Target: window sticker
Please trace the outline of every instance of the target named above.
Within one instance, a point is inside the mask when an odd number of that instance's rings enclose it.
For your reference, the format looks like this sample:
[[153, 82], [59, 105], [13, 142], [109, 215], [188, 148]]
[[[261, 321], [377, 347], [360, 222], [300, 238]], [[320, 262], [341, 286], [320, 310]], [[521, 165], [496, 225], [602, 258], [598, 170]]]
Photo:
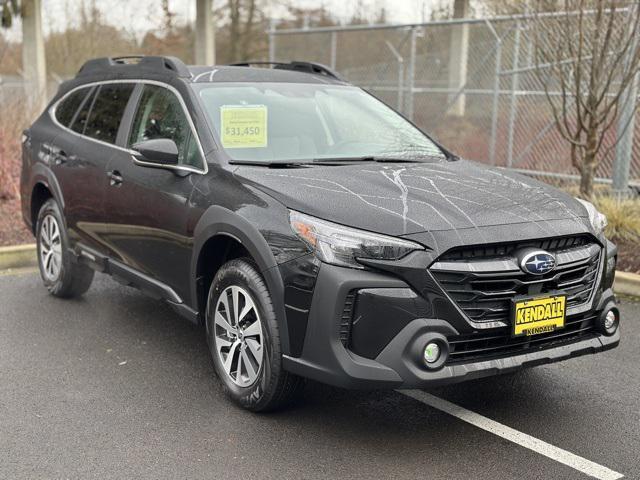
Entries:
[[263, 105], [228, 105], [220, 107], [221, 123], [221, 141], [224, 148], [256, 148], [267, 147], [267, 107]]

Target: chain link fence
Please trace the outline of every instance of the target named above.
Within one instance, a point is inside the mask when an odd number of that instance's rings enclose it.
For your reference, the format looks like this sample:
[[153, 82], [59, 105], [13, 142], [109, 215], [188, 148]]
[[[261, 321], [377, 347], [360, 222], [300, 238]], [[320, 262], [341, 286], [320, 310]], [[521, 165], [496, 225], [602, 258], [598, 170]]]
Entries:
[[[519, 15], [484, 19], [435, 21], [422, 24], [332, 27], [280, 30], [270, 30], [270, 61], [306, 60], [323, 63], [335, 69], [349, 81], [363, 87], [394, 107], [459, 155], [489, 164], [511, 168], [556, 182], [575, 181], [578, 173], [571, 164], [569, 144], [557, 132], [544, 89], [535, 70], [534, 39], [531, 16]], [[635, 121], [635, 126], [628, 131], [627, 140], [631, 142], [630, 162], [619, 157], [625, 153], [606, 146], [615, 142], [616, 127], [605, 140], [605, 152], [596, 175], [598, 183], [610, 183], [616, 168], [628, 168], [629, 186], [640, 189], [640, 121]], [[563, 13], [546, 15], [537, 19], [548, 24], [549, 32]], [[559, 91], [551, 91], [550, 95], [560, 95]]]

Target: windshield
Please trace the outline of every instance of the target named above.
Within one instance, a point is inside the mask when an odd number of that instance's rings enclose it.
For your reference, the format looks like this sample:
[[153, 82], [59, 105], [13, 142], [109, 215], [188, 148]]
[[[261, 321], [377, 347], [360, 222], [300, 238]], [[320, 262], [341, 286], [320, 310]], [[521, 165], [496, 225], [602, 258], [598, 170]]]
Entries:
[[439, 161], [445, 158], [443, 152], [423, 133], [381, 102], [357, 87], [315, 84], [273, 83], [257, 83], [237, 84], [222, 83], [194, 85], [219, 142], [232, 159], [256, 162], [293, 161], [306, 161], [370, 157], [409, 160]]

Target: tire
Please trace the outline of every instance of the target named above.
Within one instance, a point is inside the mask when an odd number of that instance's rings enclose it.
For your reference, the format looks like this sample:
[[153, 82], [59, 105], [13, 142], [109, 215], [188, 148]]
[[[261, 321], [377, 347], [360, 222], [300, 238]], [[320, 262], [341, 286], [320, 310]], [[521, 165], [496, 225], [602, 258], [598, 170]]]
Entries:
[[226, 394], [235, 402], [247, 410], [258, 412], [270, 411], [284, 407], [296, 399], [303, 386], [303, 379], [285, 371], [282, 367], [282, 353], [278, 326], [270, 294], [262, 277], [253, 263], [247, 259], [234, 259], [222, 266], [216, 274], [209, 291], [206, 315], [206, 331], [208, 344], [216, 373], [222, 383]]
[[64, 298], [78, 297], [88, 290], [94, 277], [94, 271], [88, 267], [77, 262], [70, 250], [68, 238], [61, 212], [57, 202], [53, 199], [49, 199], [44, 203], [39, 212], [36, 227], [37, 256], [41, 276], [45, 286], [53, 296]]

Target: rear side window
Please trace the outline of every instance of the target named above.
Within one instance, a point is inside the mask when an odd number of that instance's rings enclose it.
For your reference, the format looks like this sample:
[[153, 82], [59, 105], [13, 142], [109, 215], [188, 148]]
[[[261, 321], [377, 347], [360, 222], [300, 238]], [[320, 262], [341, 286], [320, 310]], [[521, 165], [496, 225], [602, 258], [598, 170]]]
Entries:
[[130, 96], [134, 88], [134, 83], [117, 83], [115, 84], [105, 84], [100, 87], [92, 107], [85, 127], [84, 134], [92, 138], [109, 143], [115, 143], [120, 122]]
[[91, 88], [92, 87], [85, 87], [77, 90], [66, 97], [63, 101], [59, 103], [55, 109], [55, 116], [58, 122], [63, 126], [68, 127], [72, 120], [74, 115], [80, 106], [83, 100], [87, 95]]
[[84, 133], [85, 128], [88, 116], [90, 111], [96, 95], [97, 89], [94, 89], [92, 93], [87, 97], [81, 107], [80, 111], [76, 115], [71, 126], [71, 129], [76, 132], [81, 134]]

